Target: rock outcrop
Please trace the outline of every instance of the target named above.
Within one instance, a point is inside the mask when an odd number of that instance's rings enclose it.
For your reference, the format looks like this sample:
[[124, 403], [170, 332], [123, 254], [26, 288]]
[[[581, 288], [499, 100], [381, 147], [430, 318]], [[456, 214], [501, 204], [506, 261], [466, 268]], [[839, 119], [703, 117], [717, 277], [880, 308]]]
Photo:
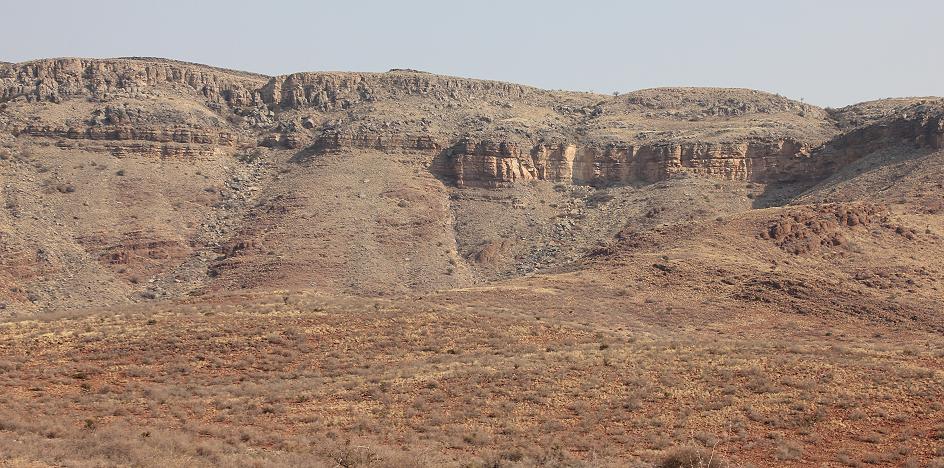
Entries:
[[30, 101], [60, 102], [65, 98], [73, 96], [85, 96], [100, 98], [113, 94], [133, 96], [147, 94], [161, 86], [175, 86], [200, 96], [210, 102], [238, 105], [249, 105], [259, 100], [257, 89], [265, 81], [262, 76], [173, 61], [156, 59], [110, 59], [104, 60], [69, 58], [40, 60], [16, 64], [0, 65], [0, 102], [21, 98]]
[[419, 96], [436, 101], [459, 100], [477, 98], [525, 98], [528, 94], [539, 90], [519, 85], [493, 81], [475, 80], [404, 71], [395, 71], [386, 73], [302, 73], [273, 77], [261, 90], [262, 100], [273, 109], [282, 110], [313, 108], [325, 112], [349, 108], [361, 103], [373, 102], [406, 96]]
[[824, 174], [831, 174], [864, 156], [894, 144], [904, 144], [916, 147], [937, 150], [944, 148], [944, 101], [937, 101], [913, 104], [839, 135], [819, 149], [813, 156], [811, 163], [815, 171]]
[[[505, 83], [447, 77], [404, 71], [388, 73], [301, 73], [272, 78], [261, 90], [262, 101], [282, 117], [292, 119], [300, 134], [310, 135], [309, 154], [347, 148], [423, 152], [432, 158], [431, 170], [460, 186], [498, 187], [535, 180], [590, 185], [633, 184], [663, 180], [679, 172], [692, 172], [730, 180], [767, 181], [814, 177], [808, 160], [812, 151], [836, 132], [824, 110], [768, 93], [737, 89], [687, 89], [647, 90], [614, 97], [574, 93], [561, 93]], [[269, 137], [265, 144], [295, 148], [304, 137], [286, 135]], [[387, 103], [397, 103], [427, 111], [419, 115], [404, 113]], [[651, 130], [662, 125], [676, 130], [661, 132]], [[770, 125], [779, 118], [788, 122], [782, 126]]]
[[727, 180], [765, 181], [812, 177], [808, 163], [812, 147], [807, 143], [784, 139], [770, 142], [725, 143], [664, 143], [617, 146], [580, 145], [571, 143], [538, 144], [464, 138], [451, 145], [428, 136], [365, 133], [355, 134], [327, 131], [317, 137], [308, 150], [314, 154], [352, 149], [427, 153], [432, 160], [431, 170], [459, 186], [501, 187], [516, 183], [537, 180], [599, 186], [656, 182], [683, 172], [708, 175]]
[[422, 135], [420, 136], [391, 133], [362, 133], [358, 134], [344, 133], [329, 130], [322, 133], [311, 147], [314, 152], [322, 152], [339, 151], [346, 148], [369, 149], [384, 151], [414, 151], [435, 153], [441, 150], [441, 144], [429, 136]]
[[497, 187], [521, 181], [540, 180], [588, 185], [601, 185], [646, 183], [664, 180], [676, 173], [687, 172], [709, 175], [729, 180], [764, 181], [794, 177], [806, 171], [805, 165], [811, 149], [809, 144], [788, 140], [765, 142], [729, 143], [665, 143], [600, 147], [592, 145], [584, 146], [575, 144], [535, 145], [527, 148], [515, 143], [462, 140], [448, 151], [446, 175], [452, 177], [459, 186]]
[[217, 155], [221, 148], [231, 152], [239, 142], [238, 136], [230, 132], [197, 128], [160, 128], [125, 126], [91, 127], [73, 127], [39, 126], [33, 125], [15, 131], [15, 135], [36, 137], [64, 148], [79, 148], [89, 151], [100, 151], [119, 156], [129, 154], [138, 154], [153, 157], [187, 159], [212, 157]]
[[866, 227], [875, 222], [887, 222], [887, 211], [886, 207], [867, 204], [859, 204], [851, 205], [833, 204], [816, 207], [797, 208], [781, 214], [779, 219], [771, 222], [760, 234], [760, 238], [770, 240], [787, 252], [798, 255], [824, 248], [840, 246], [847, 243], [846, 230], [862, 226]]
[[223, 131], [212, 131], [207, 129], [189, 128], [157, 128], [124, 126], [102, 127], [67, 127], [45, 126], [28, 126], [16, 132], [16, 134], [50, 138], [58, 138], [121, 141], [139, 140], [144, 141], [184, 143], [213, 145], [232, 146], [237, 142], [237, 136], [231, 132]]

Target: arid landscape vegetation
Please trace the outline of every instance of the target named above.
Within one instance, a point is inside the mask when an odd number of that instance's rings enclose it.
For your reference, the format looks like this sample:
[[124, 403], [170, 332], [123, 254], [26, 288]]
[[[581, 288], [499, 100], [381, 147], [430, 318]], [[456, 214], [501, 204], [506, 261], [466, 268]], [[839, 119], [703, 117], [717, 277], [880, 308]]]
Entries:
[[760, 91], [726, 88], [662, 88], [610, 94], [557, 91], [401, 69], [382, 73], [307, 72], [273, 77], [157, 58], [52, 59], [0, 64], [0, 463], [5, 466], [559, 466], [722, 467], [745, 466], [944, 466], [944, 98], [887, 98], [832, 110]]

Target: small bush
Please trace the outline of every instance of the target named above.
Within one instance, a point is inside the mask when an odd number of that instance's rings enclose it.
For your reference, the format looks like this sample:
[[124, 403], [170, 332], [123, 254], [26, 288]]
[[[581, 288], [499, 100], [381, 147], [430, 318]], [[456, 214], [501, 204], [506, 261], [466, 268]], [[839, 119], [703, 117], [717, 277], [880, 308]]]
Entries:
[[718, 455], [706, 449], [691, 447], [678, 447], [668, 451], [665, 457], [657, 466], [660, 468], [722, 468], [727, 466]]
[[587, 206], [593, 208], [597, 207], [610, 201], [614, 199], [614, 196], [610, 193], [598, 191], [594, 193], [588, 198], [587, 202]]
[[803, 448], [798, 444], [791, 441], [781, 441], [776, 450], [775, 457], [780, 460], [799, 460], [803, 454]]
[[253, 163], [259, 160], [262, 155], [262, 151], [258, 148], [254, 148], [254, 149], [238, 153], [236, 156], [237, 160], [244, 163]]

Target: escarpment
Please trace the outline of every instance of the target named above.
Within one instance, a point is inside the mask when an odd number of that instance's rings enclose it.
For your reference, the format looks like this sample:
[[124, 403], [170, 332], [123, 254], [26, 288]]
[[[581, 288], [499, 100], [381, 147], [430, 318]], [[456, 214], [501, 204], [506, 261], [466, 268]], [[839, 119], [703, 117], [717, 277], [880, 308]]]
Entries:
[[602, 146], [570, 144], [539, 144], [525, 148], [515, 143], [464, 140], [452, 147], [446, 159], [447, 175], [453, 177], [458, 185], [495, 187], [523, 181], [538, 180], [598, 186], [656, 182], [683, 172], [708, 175], [728, 180], [767, 181], [793, 177], [807, 172], [805, 165], [811, 149], [809, 144], [785, 139], [767, 142], [729, 143], [664, 143]]
[[264, 76], [160, 59], [109, 59], [103, 60], [66, 58], [40, 60], [18, 64], [0, 65], [0, 104], [3, 110], [0, 127], [12, 136], [29, 138], [38, 144], [105, 152], [116, 155], [139, 154], [155, 157], [210, 158], [252, 139], [231, 124], [237, 117], [235, 111], [254, 107], [261, 101], [258, 89], [266, 80]]
[[[940, 181], [944, 142], [944, 101], [912, 98], [827, 110], [761, 91], [711, 88], [658, 88], [617, 95], [544, 90], [522, 85], [401, 70], [384, 73], [301, 73], [272, 77], [145, 57], [141, 59], [56, 59], [0, 65], [0, 259], [0, 301], [36, 310], [81, 300], [87, 306], [215, 293], [237, 289], [309, 289], [382, 294], [484, 285], [492, 281], [580, 266], [600, 253], [619, 256], [623, 247], [654, 249], [676, 238], [678, 228], [713, 231], [711, 242], [726, 248], [730, 237], [722, 231], [738, 216], [820, 200], [841, 203], [878, 197], [894, 211], [904, 199], [910, 212], [886, 224], [870, 212], [834, 211], [747, 223], [751, 245], [790, 259], [854, 257], [878, 233], [883, 241], [930, 245], [941, 230], [908, 217], [941, 212]], [[673, 255], [653, 271], [658, 280], [682, 273]], [[904, 188], [874, 195], [904, 179]], [[618, 236], [629, 228], [635, 234], [624, 244]]]
[[756, 90], [688, 89], [645, 90], [622, 97], [554, 92], [505, 83], [463, 79], [400, 71], [382, 74], [303, 73], [273, 78], [263, 87], [262, 100], [292, 124], [289, 132], [269, 137], [267, 146], [279, 142], [293, 149], [301, 142], [310, 141], [305, 150], [311, 154], [348, 148], [425, 153], [431, 160], [430, 170], [459, 186], [497, 187], [538, 180], [596, 186], [647, 183], [663, 180], [677, 173], [690, 172], [724, 179], [763, 182], [820, 177], [819, 168], [809, 165], [811, 152], [837, 133], [824, 110]]
[[[214, 155], [218, 150], [253, 145], [297, 151], [300, 162], [323, 153], [355, 149], [418, 153], [427, 159], [429, 170], [458, 186], [495, 187], [533, 181], [600, 186], [658, 182], [683, 172], [729, 180], [769, 183], [820, 180], [885, 143], [899, 140], [938, 149], [944, 144], [941, 102], [901, 101], [889, 116], [876, 117], [880, 105], [866, 103], [858, 115], [856, 109], [831, 112], [773, 94], [743, 89], [697, 88], [648, 89], [615, 96], [546, 90], [503, 82], [458, 78], [406, 70], [383, 73], [301, 73], [272, 77], [158, 59], [51, 59], [15, 64], [0, 64], [0, 102], [7, 107], [0, 125], [14, 135], [51, 140], [84, 142], [116, 154], [135, 152], [187, 157]], [[80, 101], [95, 107], [85, 115], [61, 115], [47, 106], [70, 101], [74, 114]], [[26, 112], [26, 105], [43, 105], [43, 113]], [[144, 110], [137, 102], [153, 103]]]
[[[653, 90], [626, 100], [627, 104], [602, 104], [574, 117], [572, 110], [555, 110], [570, 117], [575, 131], [569, 136], [552, 127], [550, 140], [508, 124], [485, 126], [458, 136], [433, 128], [413, 128], [413, 133], [400, 133], [386, 129], [366, 129], [329, 123], [330, 129], [313, 138], [311, 152], [336, 151], [346, 147], [427, 153], [433, 161], [431, 169], [458, 186], [497, 187], [538, 180], [596, 186], [653, 183], [680, 173], [700, 174], [726, 180], [771, 183], [815, 182], [827, 178], [843, 166], [879, 148], [898, 141], [937, 149], [941, 147], [944, 106], [931, 102], [894, 110], [891, 115], [845, 132], [822, 109], [757, 92], [758, 102], [740, 102], [734, 97], [706, 99], [704, 90], [694, 90], [695, 98], [678, 98], [680, 91], [672, 89], [669, 98], [655, 99]], [[664, 132], [645, 131], [620, 133], [619, 119], [641, 121], [640, 127], [663, 124], [683, 130]], [[512, 109], [492, 121], [518, 123], [523, 119]], [[665, 103], [702, 103], [683, 112], [665, 108]], [[782, 130], [770, 123], [776, 117], [790, 121]], [[620, 105], [644, 116], [619, 112]], [[810, 119], [805, 130], [798, 123]], [[355, 89], [351, 81], [345, 89]]]
[[727, 180], [760, 181], [775, 181], [818, 176], [808, 161], [813, 147], [809, 143], [786, 139], [763, 142], [717, 143], [698, 142], [690, 143], [664, 142], [648, 144], [611, 145], [563, 143], [533, 143], [463, 137], [455, 142], [426, 135], [405, 135], [386, 133], [366, 133], [350, 134], [331, 131], [319, 135], [307, 149], [314, 154], [352, 149], [426, 153], [432, 160], [432, 170], [459, 186], [500, 187], [516, 183], [540, 180], [562, 183], [599, 186], [658, 182], [682, 172], [702, 174]]

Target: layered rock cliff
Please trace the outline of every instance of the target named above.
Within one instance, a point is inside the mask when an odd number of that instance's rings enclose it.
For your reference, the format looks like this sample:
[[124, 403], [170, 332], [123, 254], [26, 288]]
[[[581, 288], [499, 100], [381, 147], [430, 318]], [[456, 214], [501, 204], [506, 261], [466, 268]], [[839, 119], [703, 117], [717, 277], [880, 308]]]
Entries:
[[272, 78], [262, 89], [262, 100], [283, 119], [295, 121], [290, 131], [270, 139], [291, 146], [310, 140], [309, 152], [339, 151], [345, 148], [429, 153], [434, 172], [460, 186], [496, 187], [535, 180], [594, 185], [633, 184], [663, 180], [678, 172], [692, 172], [731, 180], [762, 181], [808, 177], [810, 152], [836, 134], [837, 129], [824, 110], [767, 93], [748, 90], [712, 89], [687, 89], [647, 90], [620, 96], [552, 92], [518, 85], [399, 71], [383, 74], [303, 73]]
[[[324, 152], [362, 149], [415, 152], [426, 156], [434, 173], [461, 186], [496, 187], [537, 180], [592, 185], [653, 183], [685, 171], [730, 180], [770, 182], [820, 179], [891, 139], [909, 140], [918, 145], [941, 147], [940, 103], [900, 102], [890, 116], [878, 113], [889, 106], [868, 104], [857, 110], [829, 113], [822, 109], [768, 93], [742, 89], [674, 88], [644, 90], [618, 96], [552, 91], [501, 82], [450, 77], [403, 70], [380, 73], [300, 73], [271, 77], [159, 59], [53, 59], [15, 64], [0, 64], [0, 103], [58, 103], [78, 99], [109, 104], [86, 115], [63, 115], [51, 110], [40, 113], [7, 107], [0, 125], [12, 134], [47, 139], [88, 140], [114, 153], [133, 152], [180, 156], [213, 155], [216, 149], [252, 145], [288, 148], [313, 158]], [[128, 104], [149, 99], [179, 99], [168, 105], [180, 111], [143, 111]]]
[[447, 157], [446, 175], [453, 177], [458, 185], [495, 187], [523, 181], [538, 180], [601, 186], [606, 185], [649, 183], [667, 179], [674, 174], [685, 172], [708, 175], [728, 180], [775, 180], [807, 173], [806, 163], [811, 149], [809, 144], [791, 140], [781, 139], [767, 142], [717, 143], [663, 143], [634, 145], [584, 146], [570, 143], [553, 145], [539, 144], [526, 148], [511, 143], [487, 141], [477, 142], [465, 140], [452, 147]]
[[141, 140], [145, 141], [223, 145], [232, 145], [237, 138], [232, 132], [224, 131], [212, 131], [205, 129], [171, 128], [156, 128], [125, 126], [95, 127], [64, 127], [42, 126], [27, 126], [16, 133], [26, 135], [51, 138], [57, 138], [124, 141], [129, 140]]
[[120, 126], [96, 127], [65, 127], [33, 125], [15, 130], [15, 135], [35, 137], [64, 148], [75, 147], [91, 151], [104, 151], [115, 155], [134, 154], [148, 155], [153, 157], [190, 159], [197, 157], [207, 158], [216, 155], [220, 148], [232, 149], [236, 147], [239, 141], [238, 136], [228, 131], [213, 131], [205, 129]]

